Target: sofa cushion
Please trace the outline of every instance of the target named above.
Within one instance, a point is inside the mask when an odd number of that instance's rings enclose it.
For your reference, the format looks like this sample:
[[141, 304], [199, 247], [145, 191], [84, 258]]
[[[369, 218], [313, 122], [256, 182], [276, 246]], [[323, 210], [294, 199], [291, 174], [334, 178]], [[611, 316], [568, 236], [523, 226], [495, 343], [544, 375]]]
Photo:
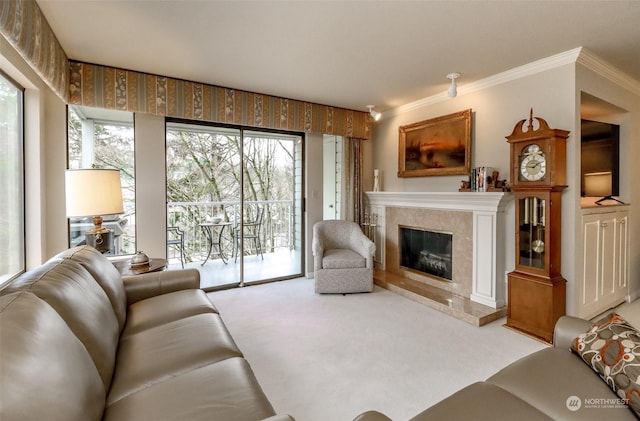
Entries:
[[3, 295], [22, 290], [31, 292], [49, 304], [62, 318], [86, 348], [92, 358], [105, 385], [105, 390], [109, 387], [114, 367], [119, 334], [119, 325], [108, 297], [87, 270], [77, 262], [67, 259], [54, 259], [35, 269], [22, 275], [1, 291]]
[[66, 250], [57, 255], [52, 259], [61, 258], [67, 258], [77, 262], [89, 271], [98, 284], [100, 285], [108, 297], [113, 307], [114, 312], [118, 320], [121, 330], [124, 326], [126, 317], [127, 317], [126, 310], [127, 300], [122, 280], [118, 270], [108, 259], [94, 248], [89, 246], [81, 246]]
[[218, 314], [206, 313], [164, 324], [135, 334], [121, 340], [117, 354], [118, 368], [115, 373], [107, 401], [108, 404], [114, 402], [149, 386], [188, 371], [225, 359], [242, 355]]
[[499, 421], [504, 420], [533, 421], [552, 420], [547, 416], [529, 404], [499, 387], [490, 383], [478, 382], [464, 388], [445, 399], [437, 403], [413, 418], [409, 421], [423, 421], [430, 420], [434, 421], [447, 420], [488, 420]]
[[359, 268], [366, 268], [366, 259], [358, 253], [348, 249], [330, 249], [325, 251], [322, 260], [322, 269], [336, 269]]
[[[575, 420], [636, 419], [633, 414], [625, 405], [619, 405], [615, 408], [610, 408], [603, 405], [591, 405], [587, 403], [595, 400], [617, 399], [615, 395], [593, 371], [586, 369], [585, 365], [575, 354], [565, 349], [550, 347], [524, 357], [507, 366], [491, 377], [486, 381], [504, 389], [536, 408], [552, 419]], [[576, 411], [569, 409], [567, 402], [572, 396], [580, 399], [581, 405], [580, 409]]]
[[151, 385], [111, 404], [106, 407], [104, 421], [134, 420], [139, 421], [173, 421], [178, 420], [201, 421], [223, 420], [244, 421], [256, 421], [275, 415], [274, 411], [259, 385], [247, 361], [242, 358], [232, 358], [204, 366]]
[[129, 307], [127, 314], [127, 319], [125, 328], [122, 333], [121, 338], [125, 338], [131, 335], [150, 328], [187, 317], [204, 313], [217, 313], [216, 309], [205, 293], [199, 289], [189, 289], [163, 294], [136, 302]]
[[133, 276], [125, 276], [122, 278], [126, 293], [127, 298], [127, 302], [129, 306], [139, 301], [153, 297], [169, 293], [187, 289], [200, 289], [200, 272], [194, 268], [189, 269], [160, 271], [156, 271]]
[[597, 322], [586, 332], [579, 335], [575, 340], [571, 349], [600, 376], [604, 382], [640, 416], [640, 333], [615, 312]]
[[18, 292], [0, 297], [0, 420], [5, 421], [42, 420], [55, 421], [97, 421], [101, 419], [104, 407], [105, 391], [102, 381], [91, 358], [82, 344], [52, 307], [29, 292]]

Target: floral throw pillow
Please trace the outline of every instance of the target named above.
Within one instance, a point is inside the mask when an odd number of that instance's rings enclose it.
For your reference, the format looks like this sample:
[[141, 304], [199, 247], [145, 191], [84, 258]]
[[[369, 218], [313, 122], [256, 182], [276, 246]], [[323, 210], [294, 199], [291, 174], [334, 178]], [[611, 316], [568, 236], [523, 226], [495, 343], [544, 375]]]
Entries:
[[640, 415], [640, 333], [616, 313], [612, 314], [599, 321], [588, 331], [578, 336], [574, 341], [571, 348], [606, 382], [609, 387], [633, 409], [637, 415]]

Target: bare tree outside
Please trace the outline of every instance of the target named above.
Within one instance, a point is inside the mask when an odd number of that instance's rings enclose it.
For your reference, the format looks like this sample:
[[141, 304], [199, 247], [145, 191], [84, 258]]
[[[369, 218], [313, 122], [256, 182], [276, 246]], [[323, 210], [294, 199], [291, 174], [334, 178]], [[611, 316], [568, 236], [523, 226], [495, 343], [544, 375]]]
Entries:
[[[294, 232], [295, 199], [301, 195], [294, 179], [297, 148], [301, 140], [300, 136], [246, 130], [242, 139], [240, 130], [227, 128], [168, 122], [166, 134], [166, 160], [167, 226], [179, 228], [184, 234], [183, 254], [186, 262], [203, 260], [208, 250], [206, 240], [200, 225], [219, 218], [228, 224], [225, 254], [230, 256], [234, 251], [236, 230], [240, 217], [241, 188], [244, 196], [244, 221], [250, 221], [256, 217], [259, 209], [265, 210], [260, 235], [260, 244], [263, 254], [282, 248], [292, 249], [295, 245]], [[120, 170], [125, 208], [125, 213], [108, 222], [122, 228], [115, 254], [135, 254], [135, 145], [133, 129], [133, 115], [120, 116], [109, 111], [84, 107], [69, 107], [68, 140], [69, 168], [114, 168]], [[91, 224], [89, 220], [71, 219], [71, 247], [84, 239], [83, 226]], [[244, 249], [248, 253], [256, 253], [255, 246], [253, 250]]]
[[291, 209], [294, 199], [294, 162], [295, 138], [289, 135], [280, 136], [269, 133], [249, 132], [241, 139], [240, 131], [199, 126], [169, 125], [167, 131], [167, 200], [169, 204], [168, 215], [168, 226], [178, 226], [185, 234], [185, 253], [187, 262], [201, 258], [202, 246], [197, 240], [199, 232], [199, 224], [209, 222], [216, 217], [235, 225], [238, 221], [241, 181], [240, 171], [243, 171], [245, 211], [244, 220], [251, 220], [256, 217], [259, 205], [264, 208], [264, 225], [260, 235], [263, 252], [273, 252], [275, 248], [291, 246], [288, 241], [283, 241], [282, 228], [290, 229]]

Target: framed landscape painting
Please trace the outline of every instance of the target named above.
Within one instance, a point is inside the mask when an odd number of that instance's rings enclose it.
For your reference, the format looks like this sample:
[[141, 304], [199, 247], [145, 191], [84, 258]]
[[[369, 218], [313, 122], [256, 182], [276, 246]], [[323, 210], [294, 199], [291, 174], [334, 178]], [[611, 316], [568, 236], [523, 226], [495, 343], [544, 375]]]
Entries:
[[470, 170], [471, 154], [471, 121], [472, 109], [463, 111], [399, 127], [399, 152], [398, 177], [415, 177], [453, 175], [468, 175]]

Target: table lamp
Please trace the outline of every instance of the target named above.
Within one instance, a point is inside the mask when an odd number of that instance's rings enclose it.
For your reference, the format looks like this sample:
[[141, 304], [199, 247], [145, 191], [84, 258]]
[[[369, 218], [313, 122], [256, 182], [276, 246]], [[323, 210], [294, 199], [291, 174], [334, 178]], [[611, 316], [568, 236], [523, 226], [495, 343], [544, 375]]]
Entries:
[[67, 217], [82, 217], [93, 216], [94, 227], [86, 232], [86, 244], [91, 246], [104, 253], [109, 251], [113, 242], [113, 236], [111, 231], [102, 225], [103, 219], [101, 215], [124, 213], [119, 169], [79, 169], [77, 170], [67, 170], [65, 174], [66, 194], [66, 211]]

